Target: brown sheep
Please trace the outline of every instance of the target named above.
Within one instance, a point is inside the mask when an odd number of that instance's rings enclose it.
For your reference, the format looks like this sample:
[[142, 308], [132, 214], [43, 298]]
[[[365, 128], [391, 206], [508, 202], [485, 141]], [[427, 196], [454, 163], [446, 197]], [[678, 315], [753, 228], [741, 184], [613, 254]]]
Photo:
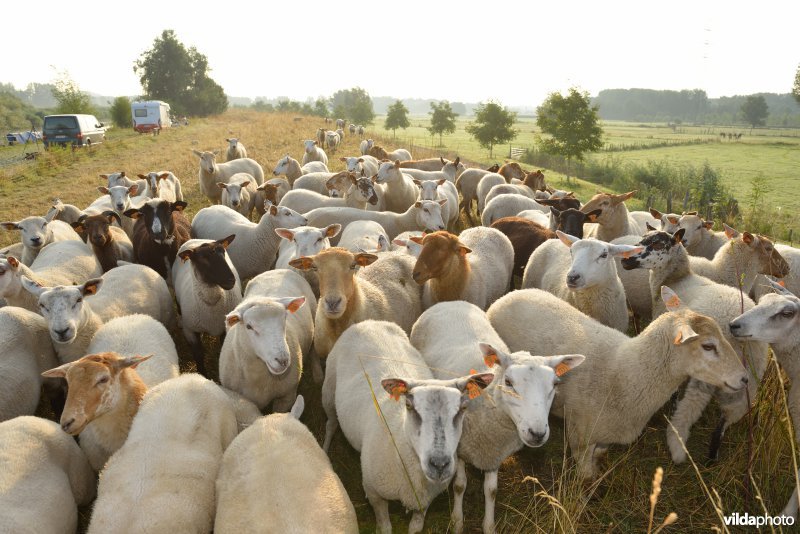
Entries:
[[547, 240], [557, 238], [556, 233], [549, 229], [525, 218], [513, 216], [499, 219], [489, 226], [498, 230], [508, 237], [512, 244], [514, 251], [514, 265], [512, 274], [521, 277], [528, 260], [535, 249]]

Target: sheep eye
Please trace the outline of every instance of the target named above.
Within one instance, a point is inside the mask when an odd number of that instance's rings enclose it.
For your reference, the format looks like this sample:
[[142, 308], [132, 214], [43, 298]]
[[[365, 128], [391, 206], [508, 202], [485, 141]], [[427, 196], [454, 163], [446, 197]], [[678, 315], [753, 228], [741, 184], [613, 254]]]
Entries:
[[785, 310], [781, 312], [780, 315], [785, 318], [790, 318], [794, 317], [795, 313], [795, 311], [793, 310]]
[[96, 385], [99, 385], [107, 383], [109, 381], [109, 377], [107, 376], [105, 376], [98, 380], [98, 381]]
[[701, 346], [703, 350], [708, 351], [715, 351], [716, 349], [715, 345], [713, 344], [702, 344]]
[[246, 329], [251, 330], [253, 330], [252, 326], [250, 324], [246, 324]]
[[652, 250], [654, 250], [658, 251], [663, 250], [665, 245], [663, 243], [659, 242], [652, 245]]
[[356, 263], [352, 263], [354, 264], [351, 264], [350, 268], [351, 270], [355, 270], [357, 268], [357, 264]]
[[507, 378], [506, 378], [504, 383], [506, 387], [513, 388], [513, 383]]
[[79, 303], [81, 303], [83, 299], [84, 298], [80, 297], [76, 300], [76, 304]]
[[606, 252], [605, 252], [600, 255], [600, 259], [604, 259], [608, 257], [608, 253]]

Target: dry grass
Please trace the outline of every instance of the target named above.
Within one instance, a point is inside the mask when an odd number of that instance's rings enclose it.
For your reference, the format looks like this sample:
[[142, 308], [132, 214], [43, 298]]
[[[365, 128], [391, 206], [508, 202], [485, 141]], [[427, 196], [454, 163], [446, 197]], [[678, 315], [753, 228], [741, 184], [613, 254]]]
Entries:
[[[748, 444], [748, 420], [739, 421], [725, 436], [721, 452], [722, 460], [712, 465], [704, 465], [708, 442], [719, 415], [713, 408], [696, 425], [687, 446], [697, 465], [672, 465], [665, 441], [667, 409], [655, 415], [637, 442], [630, 447], [611, 447], [604, 475], [590, 487], [584, 487], [565, 452], [563, 425], [555, 419], [549, 443], [539, 449], [525, 449], [506, 461], [500, 472], [496, 517], [499, 531], [515, 533], [586, 532], [646, 532], [651, 511], [652, 474], [658, 466], [664, 466], [664, 485], [659, 496], [654, 530], [668, 512], [676, 512], [680, 518], [662, 532], [700, 532], [722, 527], [716, 509], [717, 504], [725, 512], [776, 513], [782, 509], [794, 487], [791, 431], [776, 365], [770, 365], [751, 420], [753, 426], [752, 443]], [[53, 196], [82, 207], [98, 196], [94, 188], [102, 183], [97, 174], [123, 170], [131, 174], [168, 168], [181, 179], [191, 215], [208, 203], [198, 192], [197, 160], [190, 149], [225, 149], [224, 137], [237, 136], [247, 147], [248, 155], [262, 164], [268, 176], [282, 155], [301, 156], [301, 141], [323, 125], [319, 119], [305, 117], [295, 121], [292, 115], [261, 114], [235, 109], [219, 117], [194, 121], [188, 126], [165, 131], [160, 137], [140, 136], [129, 131], [110, 132], [108, 142], [91, 150], [49, 152], [36, 160], [0, 169], [0, 220], [14, 220], [32, 214], [45, 214]], [[362, 532], [374, 531], [374, 517], [361, 486], [360, 458], [340, 433], [333, 441], [330, 457], [356, 508]], [[466, 532], [480, 532], [483, 509], [482, 474], [471, 469], [465, 500]], [[320, 440], [325, 430], [319, 389], [305, 376], [299, 389], [307, 401], [303, 420]], [[438, 497], [427, 512], [426, 531], [447, 533], [452, 495]], [[174, 332], [183, 372], [194, 369], [187, 347], [180, 332]], [[219, 344], [206, 339], [209, 375], [216, 379]], [[395, 529], [406, 529], [408, 518], [395, 502], [390, 508]], [[357, 155], [359, 139], [347, 136], [338, 155]], [[16, 241], [18, 236], [2, 231], [0, 246]], [[336, 158], [331, 158], [332, 170], [344, 168]], [[81, 514], [82, 531], [88, 520], [88, 509]], [[49, 415], [43, 407], [39, 415]], [[388, 139], [380, 143], [393, 146]]]

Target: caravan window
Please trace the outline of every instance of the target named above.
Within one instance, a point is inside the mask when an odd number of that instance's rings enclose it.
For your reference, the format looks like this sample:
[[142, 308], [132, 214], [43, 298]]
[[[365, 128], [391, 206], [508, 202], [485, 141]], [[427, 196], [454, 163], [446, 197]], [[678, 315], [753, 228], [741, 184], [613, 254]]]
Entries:
[[137, 117], [147, 117], [147, 109], [145, 108], [138, 108], [134, 110], [134, 116]]

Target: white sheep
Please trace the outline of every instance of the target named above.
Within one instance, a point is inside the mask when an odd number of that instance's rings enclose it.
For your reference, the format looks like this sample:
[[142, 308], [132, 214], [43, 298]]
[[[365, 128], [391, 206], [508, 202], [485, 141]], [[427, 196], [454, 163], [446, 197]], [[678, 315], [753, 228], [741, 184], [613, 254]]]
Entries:
[[[432, 500], [447, 487], [455, 472], [457, 447], [462, 431], [462, 411], [470, 402], [470, 398], [488, 384], [494, 375], [476, 375], [445, 381], [435, 379], [417, 350], [409, 342], [405, 333], [394, 323], [369, 320], [353, 326], [344, 333], [331, 353], [322, 390], [322, 403], [328, 418], [323, 449], [327, 450], [338, 425], [351, 445], [360, 452], [363, 486], [375, 514], [378, 531], [384, 534], [391, 532], [388, 500], [399, 500], [404, 507], [414, 512], [409, 525], [409, 534], [422, 531], [426, 511]], [[378, 393], [379, 383], [389, 395]], [[387, 425], [393, 439], [387, 439]]]
[[[778, 243], [774, 245], [774, 250], [780, 254], [789, 267], [789, 272], [784, 276], [782, 281], [787, 290], [796, 295], [800, 294], [800, 251], [795, 247]], [[754, 298], [757, 302], [763, 294], [769, 292], [770, 285], [767, 280], [763, 275], [758, 275], [756, 279], [753, 289]]]
[[484, 226], [489, 226], [496, 221], [504, 217], [515, 216], [519, 213], [526, 210], [538, 210], [545, 214], [550, 214], [550, 209], [546, 206], [540, 204], [535, 200], [526, 196], [517, 194], [505, 194], [496, 197], [486, 204], [481, 214], [481, 221]]
[[[71, 204], [65, 204], [58, 198], [53, 198], [53, 204], [48, 212], [44, 217], [53, 220], [61, 220], [71, 225], [72, 223], [77, 222], [78, 218], [84, 214], [82, 210], [76, 206]], [[51, 217], [51, 212], [53, 213]]]
[[212, 206], [199, 210], [192, 221], [192, 233], [196, 238], [218, 240], [234, 234], [237, 238], [228, 247], [227, 252], [241, 280], [246, 280], [271, 268], [276, 259], [280, 239], [274, 232], [275, 228], [293, 228], [307, 224], [308, 219], [288, 208], [270, 205], [258, 223], [253, 223], [241, 215], [223, 206]]
[[264, 273], [252, 279], [240, 304], [226, 316], [227, 334], [220, 353], [219, 366], [220, 381], [223, 386], [239, 393], [263, 410], [271, 405], [274, 412], [288, 412], [294, 402], [303, 366], [303, 356], [309, 353], [315, 331], [312, 310], [317, 303], [308, 283], [298, 274], [290, 270], [280, 269]]
[[473, 200], [477, 201], [477, 188], [480, 181], [485, 175], [492, 171], [475, 168], [467, 168], [455, 180], [456, 187], [462, 197], [462, 200], [459, 205], [459, 210], [464, 212], [471, 224], [473, 223], [472, 216], [472, 204]]
[[421, 311], [421, 293], [412, 280], [413, 258], [400, 254], [382, 256], [366, 253], [354, 254], [342, 248], [328, 248], [311, 257], [301, 257], [290, 262], [291, 266], [302, 271], [315, 270], [319, 277], [320, 295], [315, 316], [315, 352], [321, 358], [325, 358], [343, 331], [350, 325], [369, 319], [393, 321], [408, 332]]
[[436, 170], [427, 170], [410, 167], [406, 165], [413, 162], [401, 162], [400, 166], [403, 173], [421, 181], [436, 181], [444, 179], [454, 184], [455, 181], [451, 172], [444, 172], [442, 166], [439, 162], [439, 159], [435, 159], [431, 162], [436, 165]]
[[171, 295], [163, 278], [150, 268], [135, 264], [129, 264], [112, 269], [100, 278], [93, 278], [79, 285], [44, 287], [23, 276], [22, 283], [25, 289], [38, 298], [39, 310], [48, 323], [50, 336], [59, 359], [63, 363], [71, 362], [85, 355], [92, 338], [103, 323], [120, 316], [141, 313], [149, 315], [170, 328], [174, 322], [174, 311]]
[[397, 213], [403, 213], [416, 201], [418, 194], [418, 190], [410, 176], [402, 172], [399, 159], [392, 162], [385, 162], [381, 163], [377, 174], [373, 179], [374, 183], [385, 185], [385, 210]]
[[327, 150], [335, 154], [337, 149], [339, 145], [342, 141], [342, 137], [343, 131], [340, 135], [341, 130], [335, 131], [326, 131], [326, 140], [325, 144]]
[[181, 314], [181, 327], [195, 362], [198, 372], [205, 375], [205, 358], [201, 334], [219, 337], [225, 334], [225, 316], [237, 306], [242, 298], [242, 288], [239, 276], [227, 252], [227, 248], [235, 240], [235, 235], [231, 235], [216, 241], [206, 239], [192, 239], [183, 244], [178, 251], [172, 270], [172, 280], [176, 298]]
[[630, 245], [615, 245], [592, 239], [579, 239], [557, 231], [559, 239], [547, 240], [532, 253], [523, 272], [522, 288], [539, 288], [551, 293], [603, 324], [622, 332], [627, 332], [629, 319], [624, 288], [617, 273], [615, 257], [619, 256], [624, 257], [644, 249]]
[[293, 190], [308, 190], [316, 192], [322, 195], [329, 195], [329, 191], [326, 184], [331, 178], [337, 174], [332, 172], [311, 172], [302, 176], [295, 181], [292, 187]]
[[138, 189], [138, 185], [134, 184], [130, 186], [113, 186], [109, 188], [101, 186], [96, 189], [104, 195], [95, 200], [89, 206], [84, 209], [84, 214], [93, 215], [103, 213], [107, 211], [114, 211], [120, 219], [119, 225], [131, 240], [133, 237], [133, 230], [136, 222], [133, 218], [123, 216], [125, 211], [132, 208], [137, 208], [141, 206], [143, 201], [149, 200], [145, 197], [135, 196]]
[[695, 213], [681, 215], [677, 228], [670, 233], [674, 233], [679, 228], [684, 230], [683, 244], [689, 254], [695, 256], [699, 256], [712, 260], [718, 250], [727, 244], [729, 240], [724, 232], [714, 232], [712, 229], [714, 224], [713, 221], [705, 221]]
[[80, 237], [69, 224], [59, 220], [53, 220], [55, 213], [51, 211], [47, 213], [50, 218], [34, 216], [27, 217], [15, 222], [8, 221], [0, 223], [3, 228], [10, 231], [19, 229], [24, 252], [19, 259], [25, 265], [30, 266], [36, 258], [42, 248], [51, 243], [62, 241], [80, 241]]
[[514, 257], [513, 247], [509, 238], [494, 228], [476, 227], [464, 231], [458, 236], [445, 232], [436, 232], [426, 235], [422, 240], [423, 247], [414, 267], [413, 278], [418, 284], [423, 285], [423, 307], [427, 309], [437, 302], [456, 300], [465, 300], [474, 304], [484, 310], [496, 300], [506, 293], [510, 286]]
[[247, 173], [237, 173], [230, 177], [227, 183], [218, 181], [217, 186], [222, 190], [221, 195], [221, 204], [228, 207], [241, 214], [249, 220], [255, 206], [256, 196], [256, 185], [252, 176]]
[[425, 234], [419, 231], [410, 231], [401, 233], [392, 241], [391, 250], [396, 251], [402, 251], [416, 258], [418, 258], [422, 250], [422, 239]]
[[290, 185], [293, 185], [295, 181], [302, 176], [314, 172], [329, 172], [327, 164], [320, 161], [310, 161], [301, 166], [298, 161], [287, 154], [279, 160], [273, 171], [273, 176], [285, 175]]
[[232, 403], [218, 385], [194, 373], [189, 373], [159, 384], [146, 393], [124, 444], [110, 459], [103, 471], [88, 530], [90, 534], [127, 531], [134, 532], [210, 532], [214, 524], [215, 482], [224, 450], [237, 434], [237, 422]]
[[39, 403], [42, 382], [40, 373], [57, 365], [55, 355], [47, 333], [47, 323], [42, 317], [31, 311], [13, 306], [5, 306], [0, 309], [0, 344], [3, 348], [3, 355], [0, 359], [0, 374], [2, 385], [0, 389], [0, 422], [22, 415], [33, 415]]
[[[364, 177], [358, 178], [352, 173], [340, 173], [348, 176], [348, 187], [343, 198], [333, 198], [327, 195], [322, 195], [314, 191], [303, 189], [294, 189], [286, 193], [282, 199], [279, 205], [290, 208], [299, 213], [307, 213], [314, 209], [324, 207], [346, 207], [360, 209], [365, 209], [368, 203], [374, 204], [378, 201], [374, 186], [370, 180]], [[334, 179], [339, 175], [333, 175], [330, 180]]]
[[[333, 224], [323, 228], [303, 226], [292, 229], [278, 228], [274, 231], [282, 238], [275, 267], [277, 269], [293, 269], [290, 265], [291, 260], [304, 256], [312, 256], [325, 249], [330, 248], [330, 238], [337, 236], [341, 230], [341, 225]], [[299, 271], [300, 275], [308, 282], [315, 296], [319, 296], [319, 280], [315, 271]]]
[[[486, 197], [493, 186], [507, 184], [506, 179], [501, 175], [495, 172], [487, 173], [481, 176], [476, 186], [475, 193], [477, 200], [477, 204], [478, 216], [482, 213], [486, 204]], [[466, 194], [462, 189], [462, 194], [466, 196]]]
[[206, 196], [212, 203], [217, 204], [221, 201], [221, 189], [217, 186], [219, 182], [227, 183], [232, 175], [239, 173], [247, 173], [253, 176], [257, 186], [264, 182], [264, 173], [260, 164], [251, 158], [243, 158], [223, 163], [216, 163], [216, 156], [220, 151], [202, 152], [193, 149], [192, 151], [200, 160], [199, 178], [200, 192]]
[[117, 172], [106, 174], [99, 174], [100, 178], [106, 180], [108, 185], [107, 186], [109, 189], [116, 186], [122, 186], [128, 188], [134, 185], [137, 185], [136, 192], [132, 193], [132, 196], [137, 196], [141, 197], [138, 201], [140, 202], [155, 196], [155, 190], [150, 188], [150, 182], [140, 176], [138, 180], [134, 180], [128, 177], [124, 171]]
[[597, 193], [585, 204], [580, 208], [585, 214], [598, 209], [602, 210], [596, 225], [592, 224], [585, 225], [584, 237], [594, 237], [603, 241], [610, 242], [614, 239], [627, 235], [642, 235], [646, 232], [644, 226], [640, 226], [630, 215], [625, 204], [627, 200], [637, 193], [637, 190], [622, 194]]
[[444, 179], [433, 181], [429, 180], [423, 181], [415, 178], [413, 181], [420, 189], [418, 200], [438, 200], [446, 198], [448, 202], [442, 206], [442, 217], [449, 229], [453, 229], [459, 216], [458, 209], [458, 191], [453, 183]]
[[[216, 483], [216, 515], [214, 529], [215, 534], [237, 534], [252, 530], [255, 525], [268, 526], [269, 530], [277, 532], [307, 532], [337, 534], [357, 534], [358, 525], [354, 507], [345, 489], [327, 457], [308, 428], [299, 421], [304, 405], [303, 397], [299, 395], [289, 414], [273, 414], [260, 419], [237, 436], [227, 449], [223, 457]], [[265, 480], [281, 481], [281, 484], [264, 484]]]
[[375, 175], [378, 171], [380, 163], [375, 157], [367, 155], [363, 155], [359, 157], [340, 157], [339, 160], [345, 163], [347, 171], [356, 173], [357, 176], [365, 176], [370, 178]]
[[378, 223], [374, 221], [353, 221], [346, 226], [341, 234], [338, 245], [354, 253], [359, 252], [384, 251], [389, 249], [389, 239], [384, 228]]
[[549, 436], [548, 417], [554, 388], [564, 373], [580, 364], [585, 359], [583, 355], [533, 356], [525, 350], [511, 354], [490, 323], [484, 311], [472, 304], [462, 301], [439, 303], [425, 311], [415, 323], [410, 336], [411, 345], [417, 348], [437, 379], [444, 380], [467, 375], [477, 369], [481, 372], [492, 372], [487, 367], [494, 367], [495, 378], [480, 397], [472, 401], [465, 413], [463, 431], [458, 450], [458, 465], [454, 481], [455, 502], [451, 511], [456, 533], [463, 531], [463, 500], [466, 484], [465, 461], [484, 472], [485, 513], [482, 530], [486, 533], [494, 532], [494, 510], [498, 470], [505, 459], [525, 446], [538, 447], [546, 443]]
[[302, 161], [303, 166], [312, 161], [319, 161], [323, 163], [327, 166], [328, 164], [328, 158], [325, 152], [321, 146], [318, 146], [318, 142], [314, 140], [304, 140], [304, 153]]
[[22, 278], [24, 276], [42, 285], [53, 286], [84, 282], [89, 279], [101, 276], [104, 272], [97, 258], [89, 247], [81, 241], [62, 241], [45, 246], [30, 267], [24, 265], [13, 256], [0, 257], [0, 297], [6, 300], [8, 305], [21, 307], [34, 312], [39, 312], [39, 305], [36, 297], [23, 289]]
[[532, 199], [536, 198], [533, 190], [526, 186], [521, 184], [513, 184], [515, 183], [508, 184], [504, 183], [502, 184], [498, 184], [491, 187], [484, 200], [484, 206], [488, 205], [491, 200], [498, 196], [510, 194], [515, 194], [524, 196]]
[[153, 171], [146, 175], [142, 174], [137, 175], [142, 179], [147, 180], [150, 191], [154, 192], [153, 198], [160, 198], [171, 202], [184, 201], [180, 180], [171, 171]]
[[[374, 145], [374, 140], [370, 139], [366, 139], [361, 141], [359, 145], [359, 149], [362, 155], [369, 155], [369, 151]], [[363, 131], [358, 134], [363, 136]]]
[[551, 216], [546, 215], [537, 209], [529, 209], [518, 212], [516, 216], [528, 219], [546, 228], [550, 228], [552, 231], [557, 225], [557, 220], [553, 216], [551, 211]]
[[225, 138], [229, 145], [226, 151], [226, 161], [231, 161], [236, 159], [247, 158], [247, 154], [246, 147], [240, 142], [238, 138]]
[[78, 525], [78, 506], [87, 506], [95, 496], [95, 476], [84, 454], [72, 437], [63, 432], [55, 422], [33, 416], [22, 416], [0, 423], [0, 442], [3, 452], [0, 456], [0, 515], [0, 527], [7, 533], [42, 532], [67, 534], [76, 532]]
[[512, 351], [525, 350], [548, 354], [553, 352], [584, 354], [586, 358], [581, 366], [569, 373], [558, 388], [552, 412], [565, 420], [567, 438], [581, 477], [594, 478], [597, 474], [597, 460], [610, 444], [629, 444], [634, 442], [650, 419], [688, 378], [695, 378], [732, 391], [744, 392], [749, 375], [716, 322], [687, 308], [669, 288], [664, 288], [663, 299], [669, 303], [670, 311], [657, 318], [635, 338], [599, 323], [550, 293], [536, 289], [526, 289], [513, 292], [498, 300], [487, 312], [491, 324]]

